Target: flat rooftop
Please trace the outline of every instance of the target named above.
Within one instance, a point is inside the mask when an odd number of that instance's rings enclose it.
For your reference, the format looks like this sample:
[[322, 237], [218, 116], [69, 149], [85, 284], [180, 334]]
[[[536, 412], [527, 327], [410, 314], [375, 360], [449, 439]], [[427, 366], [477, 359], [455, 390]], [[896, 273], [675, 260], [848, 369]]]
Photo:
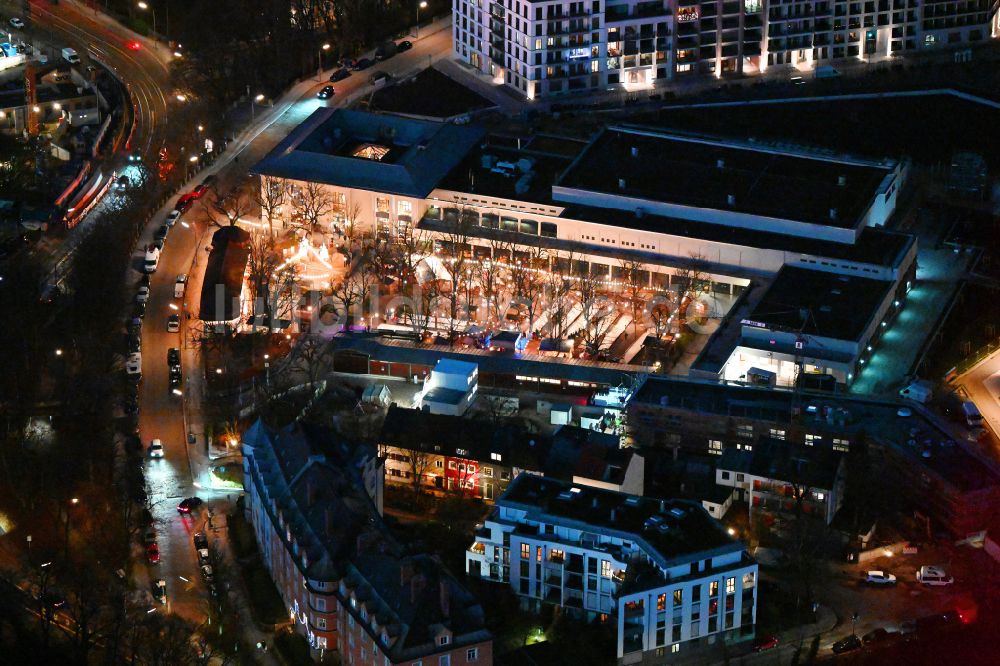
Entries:
[[[1000, 485], [1000, 476], [981, 460], [963, 449], [961, 442], [937, 447], [932, 458], [923, 458], [919, 450], [908, 445], [911, 430], [916, 431], [917, 441], [950, 442], [952, 438], [916, 408], [908, 419], [897, 416], [898, 403], [840, 397], [800, 390], [767, 389], [700, 380], [649, 377], [635, 393], [629, 404], [648, 405], [697, 413], [790, 424], [793, 408], [800, 412], [795, 423], [818, 433], [854, 435], [861, 432], [874, 437], [906, 456], [916, 468], [927, 468], [964, 493]], [[833, 410], [842, 417], [842, 421], [829, 422], [824, 412]]]
[[[615, 126], [601, 131], [557, 184], [562, 187], [704, 209], [719, 209], [846, 229], [856, 228], [862, 213], [867, 209], [884, 179], [894, 171], [896, 163], [846, 159], [802, 152], [797, 153], [731, 140], [669, 134], [655, 129]], [[831, 220], [830, 209], [837, 209], [837, 216]], [[736, 196], [733, 204], [727, 203], [730, 195]]]
[[584, 527], [585, 530], [617, 535], [644, 541], [660, 555], [660, 566], [669, 566], [690, 556], [708, 552], [723, 553], [743, 550], [743, 545], [728, 535], [723, 527], [696, 502], [688, 500], [642, 497], [521, 473], [497, 501], [497, 505], [528, 510], [528, 520]]
[[427, 196], [440, 180], [479, 142], [484, 131], [474, 126], [464, 126], [342, 109], [319, 108], [298, 126], [262, 160], [252, 169], [253, 173], [278, 177], [422, 198]]
[[444, 119], [496, 106], [491, 101], [435, 69], [428, 67], [413, 77], [375, 91], [371, 100], [371, 110], [428, 118]]
[[779, 272], [755, 307], [741, 323], [745, 325], [776, 330], [801, 332], [802, 334], [835, 339], [855, 341], [861, 337], [876, 311], [894, 287], [893, 282], [785, 265]]

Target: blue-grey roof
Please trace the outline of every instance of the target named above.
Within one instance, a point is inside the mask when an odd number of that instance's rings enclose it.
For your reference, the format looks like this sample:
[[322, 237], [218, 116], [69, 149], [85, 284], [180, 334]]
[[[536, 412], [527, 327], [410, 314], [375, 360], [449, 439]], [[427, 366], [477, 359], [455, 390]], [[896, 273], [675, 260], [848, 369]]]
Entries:
[[[427, 196], [481, 139], [485, 131], [475, 126], [464, 126], [342, 109], [320, 108], [298, 126], [253, 169], [254, 173], [296, 180], [307, 181], [422, 198]], [[390, 149], [382, 160], [355, 157], [351, 154], [356, 147], [367, 143], [376, 144]]]

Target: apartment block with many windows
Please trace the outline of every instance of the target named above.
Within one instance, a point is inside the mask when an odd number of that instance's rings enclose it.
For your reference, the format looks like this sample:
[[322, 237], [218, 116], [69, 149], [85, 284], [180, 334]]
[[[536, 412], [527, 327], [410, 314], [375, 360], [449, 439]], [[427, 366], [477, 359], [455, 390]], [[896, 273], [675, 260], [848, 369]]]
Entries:
[[584, 91], [649, 89], [659, 83], [694, 74], [715, 76], [764, 73], [770, 65], [790, 65], [806, 72], [821, 63], [829, 64], [846, 59], [873, 61], [922, 50], [975, 43], [998, 37], [997, 0], [936, 1], [930, 0], [779, 0], [766, 3], [761, 0], [453, 0], [453, 46], [457, 58], [530, 99]]
[[510, 485], [466, 552], [466, 569], [468, 574], [510, 585], [528, 609], [546, 604], [559, 605], [564, 611], [596, 621], [613, 621], [617, 627], [617, 658], [628, 663], [665, 663], [682, 652], [685, 658], [716, 645], [752, 637], [756, 615], [757, 564], [741, 543], [735, 540], [695, 501], [646, 498], [523, 474]]
[[482, 607], [433, 556], [412, 552], [395, 540], [381, 519], [381, 461], [369, 447], [349, 445], [323, 429], [295, 423], [276, 431], [258, 421], [243, 434], [245, 510], [267, 569], [281, 597], [294, 628], [308, 639], [313, 659], [322, 661], [333, 651], [344, 665], [455, 666], [492, 664], [492, 637], [485, 627]]

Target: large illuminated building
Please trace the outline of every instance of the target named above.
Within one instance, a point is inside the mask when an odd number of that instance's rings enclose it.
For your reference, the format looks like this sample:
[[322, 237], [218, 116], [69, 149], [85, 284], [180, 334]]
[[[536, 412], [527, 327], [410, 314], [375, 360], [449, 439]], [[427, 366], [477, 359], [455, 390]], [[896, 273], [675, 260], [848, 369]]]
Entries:
[[789, 65], [804, 70], [850, 58], [873, 62], [904, 53], [973, 44], [1000, 36], [997, 0], [938, 1], [932, 0], [803, 1], [767, 0], [591, 0], [568, 2], [561, 0], [453, 0], [454, 51], [460, 59], [530, 99], [579, 91], [613, 89], [636, 90], [652, 88], [656, 83], [693, 75], [759, 74], [770, 66]]

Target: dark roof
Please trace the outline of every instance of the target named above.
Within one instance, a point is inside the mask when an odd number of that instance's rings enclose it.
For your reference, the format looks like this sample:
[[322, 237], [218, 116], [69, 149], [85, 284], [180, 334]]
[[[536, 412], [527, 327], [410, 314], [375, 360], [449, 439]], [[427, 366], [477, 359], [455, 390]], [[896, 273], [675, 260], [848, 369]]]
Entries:
[[[533, 202], [543, 204], [552, 204], [552, 186], [561, 171], [570, 165], [572, 158], [562, 154], [548, 152], [549, 146], [544, 143], [540, 144], [547, 152], [535, 152], [530, 149], [531, 144], [523, 145], [521, 149], [500, 143], [493, 137], [489, 137], [489, 142], [470, 151], [448, 174], [439, 184], [440, 189], [452, 190], [474, 196], [478, 195]], [[492, 164], [484, 163], [484, 158], [493, 157], [492, 162], [502, 161], [512, 163], [526, 158], [532, 164], [528, 172], [519, 171], [510, 175], [496, 172]], [[530, 175], [526, 182], [521, 179], [526, 172]], [[519, 190], [519, 183], [527, 187]]]
[[767, 438], [760, 438], [750, 451], [729, 447], [723, 453], [716, 467], [721, 470], [748, 474], [777, 481], [797, 484], [803, 487], [829, 490], [833, 488], [838, 470], [843, 456], [824, 445], [804, 446]]
[[743, 550], [743, 545], [729, 536], [723, 527], [695, 501], [642, 497], [570, 483], [529, 474], [520, 474], [497, 501], [498, 505], [528, 510], [526, 520], [574, 526], [647, 544], [658, 565], [666, 567], [696, 554], [702, 558], [709, 552], [718, 554]]
[[494, 106], [492, 102], [433, 68], [427, 67], [413, 77], [375, 91], [371, 99], [372, 110], [417, 116], [444, 119]]
[[[854, 160], [804, 153], [782, 152], [772, 148], [726, 139], [714, 139], [665, 133], [655, 129], [619, 126], [604, 129], [559, 180], [558, 186], [619, 195], [692, 207], [725, 209], [750, 214], [842, 228], [855, 228], [884, 180], [895, 168], [895, 163]], [[837, 218], [830, 219], [830, 208], [838, 209]], [[735, 204], [729, 205], [726, 198], [735, 194]], [[625, 189], [619, 188], [619, 179], [625, 179]], [[842, 186], [838, 183], [841, 176], [846, 178]]]
[[[278, 525], [274, 510], [280, 511], [290, 533], [307, 560], [294, 556], [290, 558], [308, 579], [330, 582], [341, 580], [360, 603], [356, 609], [338, 589], [334, 593], [341, 597], [348, 612], [359, 614], [361, 601], [393, 640], [389, 652], [396, 662], [432, 654], [441, 650], [431, 639], [442, 625], [453, 632], [456, 645], [477, 643], [491, 638], [484, 626], [482, 608], [436, 559], [423, 554], [406, 554], [390, 533], [365, 490], [360, 470], [376, 456], [372, 448], [343, 441], [331, 430], [297, 422], [276, 431], [258, 420], [243, 435], [250, 474], [244, 483], [258, 485], [276, 505], [261, 503], [273, 524]], [[359, 623], [373, 634], [369, 620]]]
[[249, 243], [250, 233], [236, 226], [224, 226], [215, 232], [212, 239], [212, 249], [208, 257], [202, 289], [199, 313], [200, 320], [212, 322], [231, 321], [239, 316], [239, 298], [242, 290], [243, 280], [249, 254]]
[[880, 266], [895, 267], [901, 263], [906, 249], [915, 241], [913, 236], [876, 227], [865, 227], [853, 244], [782, 234], [773, 232], [714, 224], [646, 213], [641, 218], [633, 214], [625, 214], [620, 210], [572, 204], [566, 207], [559, 217], [581, 220], [623, 228], [634, 229], [754, 248], [777, 250]]
[[746, 318], [751, 326], [760, 323], [773, 330], [793, 331], [815, 336], [854, 341], [859, 339], [894, 286], [893, 282], [785, 265], [781, 269], [751, 313]]
[[952, 437], [918, 407], [904, 424], [897, 415], [898, 402], [851, 398], [823, 393], [760, 388], [694, 379], [682, 379], [652, 376], [645, 379], [630, 401], [629, 405], [641, 405], [788, 425], [792, 423], [792, 412], [798, 413], [794, 422], [814, 433], [835, 436], [865, 434], [890, 447], [910, 461], [914, 468], [926, 468], [937, 474], [948, 484], [963, 492], [976, 491], [992, 487], [1000, 487], [1000, 474], [958, 444], [936, 448], [932, 458], [922, 457], [918, 448], [907, 446], [907, 430], [916, 429], [918, 441], [950, 442]]
[[[463, 126], [341, 109], [319, 108], [253, 168], [253, 173], [422, 198], [427, 196], [437, 184], [480, 140], [484, 131], [474, 126]], [[356, 156], [359, 150], [370, 145], [386, 151], [380, 160]]]
[[552, 437], [552, 445], [545, 463], [544, 474], [571, 482], [574, 476], [597, 480], [618, 485], [624, 481], [626, 471], [635, 452], [633, 448], [621, 448], [619, 436], [570, 425], [562, 425]]
[[[513, 425], [495, 425], [487, 420], [445, 415], [391, 405], [388, 411], [381, 430], [380, 444], [420, 451], [437, 452], [446, 456], [456, 456], [458, 448], [466, 451], [460, 456], [486, 463], [494, 462], [490, 454], [501, 454], [503, 465], [541, 471], [551, 445], [551, 438]], [[478, 433], [473, 438], [469, 433]]]
[[354, 333], [349, 335], [338, 335], [333, 338], [333, 345], [338, 352], [349, 350], [379, 361], [414, 364], [432, 368], [440, 358], [452, 358], [478, 364], [480, 374], [521, 375], [544, 378], [553, 378], [602, 384], [619, 385], [624, 377], [648, 370], [643, 366], [547, 357], [537, 355], [489, 352], [478, 353], [465, 353], [454, 350], [445, 345], [427, 346], [414, 346], [410, 343]]

